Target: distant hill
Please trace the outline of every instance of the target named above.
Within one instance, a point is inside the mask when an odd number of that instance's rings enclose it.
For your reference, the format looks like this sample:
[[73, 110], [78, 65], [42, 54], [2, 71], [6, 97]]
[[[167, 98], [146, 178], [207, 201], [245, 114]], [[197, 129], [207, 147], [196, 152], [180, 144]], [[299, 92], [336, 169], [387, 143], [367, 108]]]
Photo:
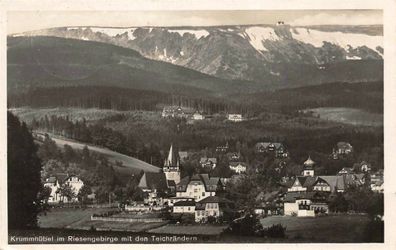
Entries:
[[245, 81], [237, 81], [220, 79], [190, 69], [164, 62], [147, 59], [134, 50], [103, 43], [51, 37], [8, 37], [7, 63], [8, 77], [7, 87], [9, 92], [22, 92], [32, 87], [86, 86], [110, 86], [146, 90], [154, 90], [169, 93], [189, 95], [216, 96], [242, 91], [246, 92], [257, 90], [259, 85]]

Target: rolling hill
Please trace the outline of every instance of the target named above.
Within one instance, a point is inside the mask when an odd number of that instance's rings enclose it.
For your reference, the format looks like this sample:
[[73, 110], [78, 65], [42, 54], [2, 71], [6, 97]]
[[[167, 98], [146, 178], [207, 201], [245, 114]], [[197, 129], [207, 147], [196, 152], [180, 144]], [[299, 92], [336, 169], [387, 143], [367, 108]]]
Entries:
[[7, 86], [10, 93], [23, 91], [32, 87], [86, 86], [107, 86], [146, 90], [153, 90], [168, 93], [191, 95], [205, 95], [219, 96], [229, 93], [236, 93], [240, 91], [248, 92], [258, 90], [259, 84], [250, 82], [220, 79], [213, 76], [207, 75], [190, 69], [164, 62], [147, 59], [134, 50], [103, 43], [51, 37], [8, 37], [8, 44], [7, 66], [8, 74], [8, 81]]

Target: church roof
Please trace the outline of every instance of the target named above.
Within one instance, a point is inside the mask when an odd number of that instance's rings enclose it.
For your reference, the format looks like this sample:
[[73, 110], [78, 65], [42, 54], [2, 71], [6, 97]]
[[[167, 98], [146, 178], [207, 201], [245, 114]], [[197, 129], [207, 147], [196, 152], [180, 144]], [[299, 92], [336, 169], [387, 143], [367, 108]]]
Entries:
[[170, 148], [168, 155], [168, 156], [165, 161], [165, 163], [164, 165], [168, 167], [173, 166], [179, 166], [179, 157], [178, 152], [177, 154], [173, 148], [173, 145], [171, 145]]
[[144, 189], [152, 189], [163, 190], [167, 189], [167, 184], [166, 177], [164, 173], [154, 173], [146, 172], [148, 173], [144, 173], [144, 174], [140, 180], [138, 187]]
[[310, 155], [307, 160], [304, 162], [304, 166], [309, 166], [307, 167], [311, 166], [311, 167], [316, 163], [311, 159]]

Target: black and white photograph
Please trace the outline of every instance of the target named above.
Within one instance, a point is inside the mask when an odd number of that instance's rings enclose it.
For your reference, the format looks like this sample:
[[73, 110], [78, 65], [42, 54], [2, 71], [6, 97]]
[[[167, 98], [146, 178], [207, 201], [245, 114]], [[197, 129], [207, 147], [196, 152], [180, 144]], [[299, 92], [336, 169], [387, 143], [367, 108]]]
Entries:
[[227, 10], [161, 10], [7, 11], [6, 40], [6, 118], [7, 136], [5, 182], [7, 218], [5, 225], [9, 245], [47, 244], [127, 244], [258, 243], [384, 243], [385, 204], [384, 171], [387, 167], [384, 140], [384, 9], [284, 9]]

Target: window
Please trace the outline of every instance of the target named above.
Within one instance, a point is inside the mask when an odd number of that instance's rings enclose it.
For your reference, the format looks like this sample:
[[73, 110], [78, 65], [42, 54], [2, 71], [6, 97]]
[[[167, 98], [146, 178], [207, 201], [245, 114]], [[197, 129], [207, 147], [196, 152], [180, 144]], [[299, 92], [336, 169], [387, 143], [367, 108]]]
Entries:
[[202, 196], [205, 196], [205, 192], [202, 192]]

